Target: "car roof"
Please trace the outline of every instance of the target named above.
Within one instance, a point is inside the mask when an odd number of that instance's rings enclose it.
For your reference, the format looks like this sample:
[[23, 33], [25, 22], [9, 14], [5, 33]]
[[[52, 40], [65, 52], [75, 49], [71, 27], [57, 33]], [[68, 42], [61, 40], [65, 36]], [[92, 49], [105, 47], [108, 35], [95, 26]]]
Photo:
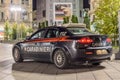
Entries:
[[[50, 26], [43, 28], [42, 29], [56, 29], [54, 28], [61, 29], [65, 29], [69, 27], [74, 27], [72, 28], [77, 27], [86, 28], [86, 24], [80, 23], [67, 23], [69, 24], [64, 24], [61, 26]], [[40, 30], [41, 30], [41, 29], [40, 29]]]
[[[48, 26], [48, 27], [42, 28], [42, 29], [56, 29], [57, 28], [57, 29], [65, 29], [65, 27], [62, 26]], [[41, 30], [41, 29], [40, 30]]]
[[63, 24], [64, 27], [84, 27], [85, 29], [86, 25], [87, 24], [81, 23], [70, 23], [66, 24]]

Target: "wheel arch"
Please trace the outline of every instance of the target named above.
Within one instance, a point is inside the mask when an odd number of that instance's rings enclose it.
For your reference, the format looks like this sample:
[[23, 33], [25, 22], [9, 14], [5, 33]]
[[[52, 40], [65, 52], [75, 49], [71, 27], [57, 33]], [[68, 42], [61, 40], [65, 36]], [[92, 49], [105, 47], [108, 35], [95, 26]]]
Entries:
[[15, 48], [18, 48], [20, 51], [21, 53], [21, 49], [19, 45], [14, 45], [13, 50], [12, 48], [12, 53], [13, 53]]
[[50, 55], [51, 59], [50, 57], [52, 63], [53, 61], [53, 57], [55, 53], [55, 51], [60, 49], [64, 51], [66, 56], [70, 62], [71, 58], [71, 56], [69, 50], [65, 47], [56, 47], [52, 52], [51, 57]]
[[[12, 50], [12, 55], [16, 63], [17, 62], [23, 62], [23, 60], [24, 60], [22, 55], [21, 52], [20, 46], [16, 45], [15, 45]], [[19, 53], [16, 54], [19, 54], [17, 58], [15, 58], [15, 55], [14, 50], [17, 49], [18, 49]]]

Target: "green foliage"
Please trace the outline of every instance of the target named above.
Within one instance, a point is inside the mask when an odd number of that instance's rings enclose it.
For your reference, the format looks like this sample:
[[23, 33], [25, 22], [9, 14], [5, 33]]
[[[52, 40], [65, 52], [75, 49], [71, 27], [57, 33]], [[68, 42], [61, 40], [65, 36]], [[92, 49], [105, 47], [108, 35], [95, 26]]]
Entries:
[[73, 15], [72, 14], [71, 22], [74, 23], [78, 23], [78, 19], [77, 16]]
[[78, 20], [77, 15], [75, 18], [76, 22], [74, 23], [79, 23]]
[[29, 30], [27, 31], [26, 25], [22, 23], [23, 24], [20, 24], [19, 32], [20, 34], [20, 38], [22, 39], [26, 37], [28, 31], [30, 34]]
[[46, 27], [45, 22], [42, 22], [42, 28]]
[[17, 39], [17, 24], [15, 23], [11, 26], [13, 26], [12, 29], [12, 38], [13, 40]]
[[70, 22], [74, 23], [78, 23], [78, 19], [77, 16], [73, 15], [72, 14], [71, 19], [69, 16], [65, 16], [63, 19], [63, 24], [70, 23]]
[[85, 23], [87, 28], [90, 29], [90, 18], [88, 14], [88, 11], [85, 11], [84, 14], [84, 23]]
[[96, 25], [96, 29], [99, 33], [104, 34], [106, 34], [110, 36], [110, 35], [114, 35], [113, 36], [115, 43], [118, 37], [115, 35], [118, 34], [118, 29], [117, 24], [118, 26], [118, 20], [117, 22], [118, 18], [117, 20], [118, 12], [119, 8], [120, 10], [120, 1], [118, 0], [108, 0], [110, 1], [106, 0], [100, 0], [99, 5], [99, 6], [95, 11], [95, 17], [96, 15], [94, 22]]
[[30, 27], [25, 28], [27, 29], [27, 32], [31, 34], [32, 32], [33, 34], [33, 29], [34, 28]]
[[39, 29], [43, 28], [48, 27], [48, 21], [43, 21], [45, 22], [39, 23], [38, 29]]
[[39, 23], [38, 28], [39, 29], [43, 28], [42, 27], [41, 23]]
[[4, 36], [5, 40], [8, 40], [10, 38], [11, 34], [10, 30], [11, 31], [10, 25], [8, 21], [5, 22], [4, 32], [5, 38]]
[[30, 35], [33, 31], [32, 27], [30, 27], [22, 23], [18, 25], [19, 24], [15, 23], [11, 24], [11, 27], [10, 25], [8, 21], [6, 22], [5, 23], [4, 31], [5, 30], [4, 32], [5, 36], [5, 40], [11, 40], [22, 39], [26, 37], [29, 32]]
[[96, 17], [95, 20], [97, 27], [97, 29], [100, 33], [105, 34], [112, 34], [117, 32], [117, 26], [118, 22], [117, 19], [117, 15], [119, 7], [119, 5], [117, 1], [119, 0], [113, 0], [115, 1], [111, 0], [107, 1], [109, 0], [100, 0], [100, 2], [99, 6], [96, 10], [95, 13]]
[[69, 21], [70, 17], [66, 16], [63, 18], [63, 24], [69, 23]]
[[46, 21], [46, 26], [48, 26], [48, 21]]

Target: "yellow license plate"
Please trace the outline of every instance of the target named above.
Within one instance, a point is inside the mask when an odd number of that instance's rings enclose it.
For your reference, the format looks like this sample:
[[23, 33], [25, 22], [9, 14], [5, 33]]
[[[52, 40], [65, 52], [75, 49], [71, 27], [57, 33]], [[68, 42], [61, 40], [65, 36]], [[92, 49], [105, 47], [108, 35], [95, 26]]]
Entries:
[[99, 55], [108, 54], [107, 50], [98, 50], [96, 51], [97, 55]]

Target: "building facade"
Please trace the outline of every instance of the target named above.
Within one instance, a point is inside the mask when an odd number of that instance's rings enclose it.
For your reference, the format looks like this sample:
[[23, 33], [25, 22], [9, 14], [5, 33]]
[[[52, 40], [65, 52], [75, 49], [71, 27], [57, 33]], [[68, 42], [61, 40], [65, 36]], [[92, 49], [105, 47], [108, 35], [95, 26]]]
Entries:
[[32, 26], [32, 0], [0, 0], [0, 27], [4, 27], [4, 25], [5, 21], [9, 21], [11, 23], [17, 22], [18, 23], [24, 23], [28, 25], [28, 26]]
[[95, 18], [95, 14], [94, 13], [97, 8], [98, 6], [99, 8], [99, 0], [90, 0], [90, 12], [89, 10], [90, 18], [91, 23], [94, 19]]
[[55, 23], [59, 25], [60, 23], [61, 25], [63, 21], [62, 19], [66, 14], [66, 16], [75, 15], [78, 17], [79, 22], [83, 22], [83, 14], [82, 16], [83, 10], [83, 0], [37, 0], [37, 19], [38, 23], [41, 22], [43, 22], [47, 20], [49, 25], [51, 25], [55, 24]]

